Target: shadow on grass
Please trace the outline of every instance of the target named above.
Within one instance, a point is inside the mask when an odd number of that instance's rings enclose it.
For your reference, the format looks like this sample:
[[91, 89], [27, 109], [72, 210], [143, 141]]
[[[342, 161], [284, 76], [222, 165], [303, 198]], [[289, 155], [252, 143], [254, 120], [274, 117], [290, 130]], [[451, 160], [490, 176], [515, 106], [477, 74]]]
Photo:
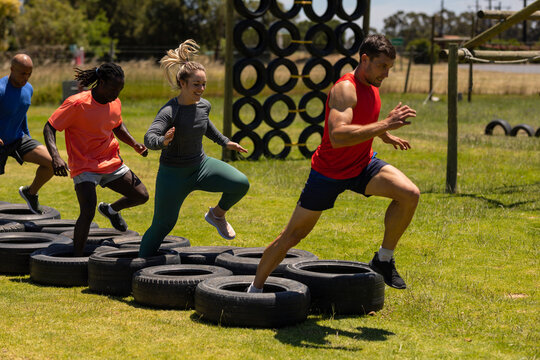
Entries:
[[[535, 200], [523, 201], [519, 201], [514, 203], [510, 203], [506, 204], [498, 200], [492, 199], [490, 199], [484, 196], [475, 194], [457, 194], [452, 196], [461, 197], [467, 197], [484, 201], [491, 207], [494, 208], [513, 208], [518, 207], [522, 205], [534, 203], [536, 202]], [[533, 210], [535, 209], [530, 209]]]
[[355, 331], [345, 331], [340, 329], [318, 324], [319, 318], [309, 318], [305, 322], [293, 327], [289, 327], [276, 329], [276, 333], [275, 338], [282, 343], [298, 347], [333, 350], [358, 351], [363, 349], [359, 346], [334, 346], [329, 338], [333, 336], [338, 337], [345, 337], [353, 340], [368, 341], [386, 341], [389, 336], [396, 335], [388, 330], [366, 327], [357, 327]]
[[[322, 326], [317, 323], [322, 319], [319, 317], [312, 317], [301, 323], [296, 325], [275, 329], [275, 339], [282, 343], [298, 347], [319, 349], [324, 350], [341, 350], [354, 352], [362, 350], [362, 347], [356, 345], [348, 346], [342, 346], [332, 345], [330, 337], [334, 336], [339, 337], [345, 337], [353, 340], [368, 341], [386, 341], [389, 336], [396, 335], [388, 330], [366, 327], [357, 327], [355, 331], [346, 331], [328, 326]], [[190, 319], [194, 322], [205, 325], [218, 327], [222, 326], [206, 320], [200, 315], [195, 312], [190, 315]]]

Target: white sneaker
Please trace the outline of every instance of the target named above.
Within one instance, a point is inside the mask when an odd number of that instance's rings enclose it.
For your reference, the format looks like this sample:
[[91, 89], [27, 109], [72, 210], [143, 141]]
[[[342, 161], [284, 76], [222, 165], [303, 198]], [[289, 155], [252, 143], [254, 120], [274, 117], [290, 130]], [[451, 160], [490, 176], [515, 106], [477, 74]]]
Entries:
[[225, 217], [219, 217], [215, 216], [211, 207], [205, 215], [205, 220], [210, 224], [216, 228], [220, 236], [228, 240], [231, 240], [235, 238], [236, 234], [234, 230], [230, 224], [225, 220]]

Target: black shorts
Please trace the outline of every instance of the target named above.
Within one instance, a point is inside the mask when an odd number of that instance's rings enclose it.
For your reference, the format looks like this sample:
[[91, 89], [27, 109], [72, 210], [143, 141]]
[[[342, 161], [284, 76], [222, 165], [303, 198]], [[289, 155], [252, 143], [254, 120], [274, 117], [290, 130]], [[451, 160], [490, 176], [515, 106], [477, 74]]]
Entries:
[[13, 157], [18, 163], [22, 165], [24, 163], [23, 159], [24, 155], [31, 151], [42, 144], [38, 141], [25, 134], [22, 138], [19, 139], [8, 145], [0, 146], [0, 175], [4, 174], [5, 166], [8, 156]]
[[329, 178], [312, 169], [304, 188], [300, 196], [298, 203], [303, 208], [314, 211], [321, 211], [333, 208], [338, 195], [348, 189], [368, 197], [365, 193], [366, 186], [373, 177], [378, 174], [381, 168], [389, 164], [384, 161], [377, 158], [373, 157], [370, 162], [359, 175], [353, 178], [341, 180]]

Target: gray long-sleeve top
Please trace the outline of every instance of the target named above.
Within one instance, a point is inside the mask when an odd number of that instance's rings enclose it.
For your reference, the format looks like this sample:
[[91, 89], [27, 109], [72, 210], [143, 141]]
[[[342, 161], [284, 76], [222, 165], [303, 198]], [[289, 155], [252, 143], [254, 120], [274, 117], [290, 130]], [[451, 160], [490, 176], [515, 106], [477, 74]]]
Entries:
[[[156, 117], [150, 126], [144, 137], [144, 143], [147, 148], [154, 150], [162, 150], [160, 159], [160, 163], [171, 166], [185, 167], [196, 165], [202, 162], [206, 156], [202, 144], [202, 137], [204, 135], [221, 146], [225, 146], [230, 140], [218, 131], [217, 129], [209, 119], [209, 113], [211, 109], [211, 104], [206, 100], [201, 98], [198, 103], [190, 105], [180, 105], [175, 97], [168, 101], [159, 111]], [[166, 146], [163, 145], [165, 133], [172, 127], [175, 127], [175, 132], [173, 140]]]

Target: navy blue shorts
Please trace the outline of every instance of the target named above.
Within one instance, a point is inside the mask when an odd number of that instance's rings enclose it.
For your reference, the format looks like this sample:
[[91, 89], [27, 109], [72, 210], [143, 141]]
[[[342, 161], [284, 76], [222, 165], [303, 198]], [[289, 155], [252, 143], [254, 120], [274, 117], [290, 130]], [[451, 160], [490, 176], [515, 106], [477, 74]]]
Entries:
[[346, 190], [350, 190], [368, 197], [365, 193], [366, 186], [373, 177], [378, 174], [381, 168], [389, 164], [384, 161], [377, 158], [373, 157], [370, 162], [359, 175], [353, 178], [340, 180], [329, 178], [312, 169], [307, 180], [304, 188], [300, 196], [298, 203], [303, 208], [314, 211], [321, 211], [333, 208], [338, 195]]

